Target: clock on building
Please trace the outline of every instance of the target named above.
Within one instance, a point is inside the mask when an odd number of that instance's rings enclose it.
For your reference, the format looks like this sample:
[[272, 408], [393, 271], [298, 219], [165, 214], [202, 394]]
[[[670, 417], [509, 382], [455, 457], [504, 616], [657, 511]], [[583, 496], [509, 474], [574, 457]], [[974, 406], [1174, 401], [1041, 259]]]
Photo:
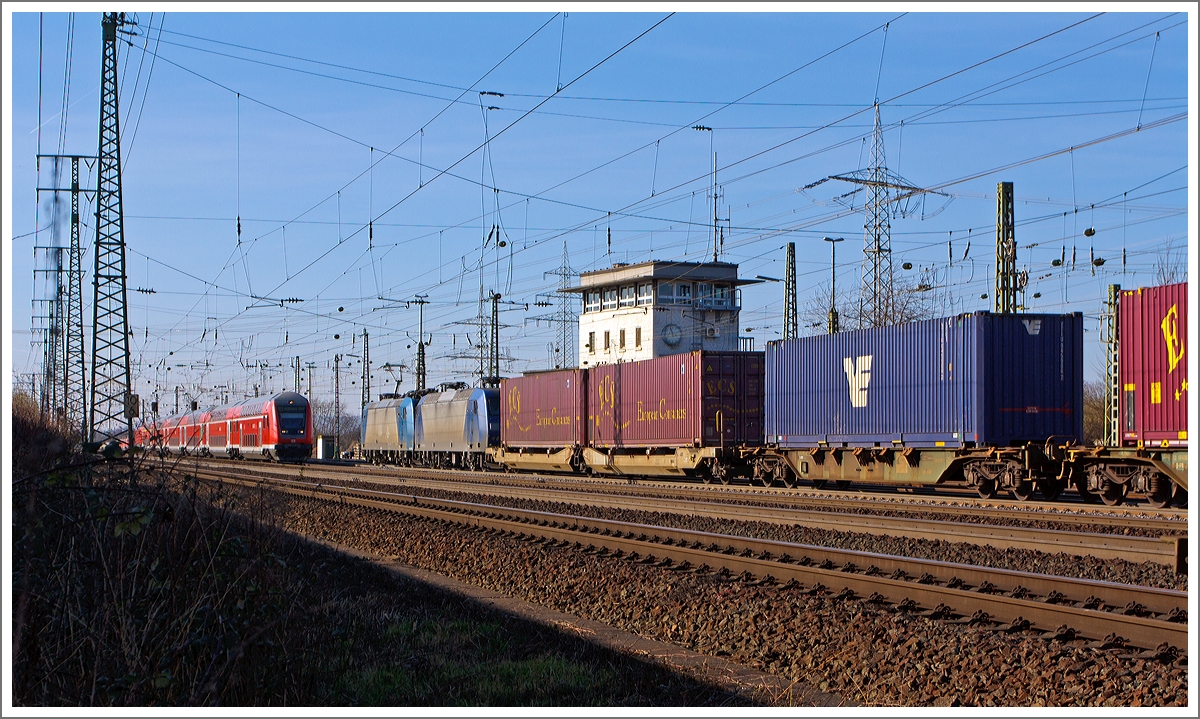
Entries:
[[682, 336], [682, 329], [677, 325], [673, 323], [666, 325], [663, 329], [662, 336], [663, 342], [667, 345], [673, 347], [680, 343]]

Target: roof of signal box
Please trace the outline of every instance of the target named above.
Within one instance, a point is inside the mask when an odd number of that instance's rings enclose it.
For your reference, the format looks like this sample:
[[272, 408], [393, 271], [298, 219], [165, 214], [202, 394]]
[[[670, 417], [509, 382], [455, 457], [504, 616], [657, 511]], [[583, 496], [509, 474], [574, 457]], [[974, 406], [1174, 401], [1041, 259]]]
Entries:
[[616, 263], [610, 268], [585, 272], [580, 275], [580, 285], [562, 290], [564, 292], [579, 292], [615, 284], [645, 280], [683, 280], [717, 282], [726, 282], [736, 286], [761, 283], [764, 279], [738, 279], [738, 264], [722, 262], [713, 262], [701, 263], [652, 260], [636, 264]]

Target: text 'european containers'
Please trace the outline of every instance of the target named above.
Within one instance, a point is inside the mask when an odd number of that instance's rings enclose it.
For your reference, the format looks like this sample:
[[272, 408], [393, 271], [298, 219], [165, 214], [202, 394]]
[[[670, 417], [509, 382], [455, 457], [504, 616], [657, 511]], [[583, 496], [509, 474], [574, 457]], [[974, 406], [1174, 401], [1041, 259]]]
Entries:
[[713, 352], [697, 351], [636, 362], [597, 366], [588, 370], [588, 436], [592, 447], [707, 447], [762, 443], [762, 422], [764, 361], [762, 352]]
[[582, 446], [586, 440], [586, 369], [571, 369], [533, 373], [520, 377], [502, 379], [500, 388], [501, 412], [501, 442], [505, 447], [520, 448], [558, 448]]

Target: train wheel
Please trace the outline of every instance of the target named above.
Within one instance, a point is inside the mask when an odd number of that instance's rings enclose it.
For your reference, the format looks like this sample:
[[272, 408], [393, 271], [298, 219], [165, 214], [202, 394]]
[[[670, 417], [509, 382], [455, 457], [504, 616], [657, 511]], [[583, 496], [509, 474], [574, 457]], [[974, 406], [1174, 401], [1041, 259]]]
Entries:
[[1106, 480], [1101, 492], [1100, 496], [1104, 503], [1109, 506], [1115, 506], [1120, 504], [1124, 501], [1127, 490], [1127, 485], [1115, 483], [1110, 480]]
[[828, 481], [826, 480], [812, 480], [812, 484], [815, 489], [822, 490], [826, 488]]
[[1180, 507], [1187, 508], [1188, 504], [1188, 491], [1180, 486], [1176, 484], [1173, 495], [1175, 505]]
[[1174, 484], [1166, 477], [1161, 474], [1156, 474], [1151, 480], [1151, 490], [1148, 496], [1150, 503], [1157, 508], [1164, 508], [1170, 506], [1173, 499]]
[[1024, 502], [1029, 501], [1033, 496], [1035, 487], [1033, 482], [1028, 480], [1019, 482], [1011, 491], [1013, 497], [1018, 500]]
[[852, 482], [849, 480], [838, 480], [836, 483], [837, 489], [843, 491], [848, 490]]
[[1075, 480], [1075, 488], [1081, 499], [1086, 503], [1093, 504], [1099, 502], [1099, 497], [1087, 488], [1087, 478], [1081, 476]]
[[1053, 479], [1038, 480], [1037, 487], [1043, 499], [1047, 501], [1053, 501], [1057, 500], [1065, 488], [1066, 484], [1064, 481]]
[[997, 491], [996, 482], [993, 480], [982, 479], [976, 487], [978, 495], [984, 499], [991, 499], [995, 498]]

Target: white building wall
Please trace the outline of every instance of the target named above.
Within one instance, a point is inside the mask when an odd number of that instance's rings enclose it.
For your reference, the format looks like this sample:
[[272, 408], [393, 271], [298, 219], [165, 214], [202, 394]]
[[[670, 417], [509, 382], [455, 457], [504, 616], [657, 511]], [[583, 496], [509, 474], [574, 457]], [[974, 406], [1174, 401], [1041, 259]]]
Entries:
[[[670, 306], [656, 305], [583, 313], [579, 321], [580, 350], [579, 357], [580, 366], [592, 366], [647, 359], [697, 350], [734, 351], [738, 350], [739, 313], [735, 310], [701, 310], [688, 306]], [[621, 330], [625, 330], [625, 346], [620, 347]], [[636, 340], [638, 327], [642, 332], [640, 348]], [[588, 347], [589, 339], [594, 336], [594, 347]], [[610, 343], [605, 347], [605, 331]]]

